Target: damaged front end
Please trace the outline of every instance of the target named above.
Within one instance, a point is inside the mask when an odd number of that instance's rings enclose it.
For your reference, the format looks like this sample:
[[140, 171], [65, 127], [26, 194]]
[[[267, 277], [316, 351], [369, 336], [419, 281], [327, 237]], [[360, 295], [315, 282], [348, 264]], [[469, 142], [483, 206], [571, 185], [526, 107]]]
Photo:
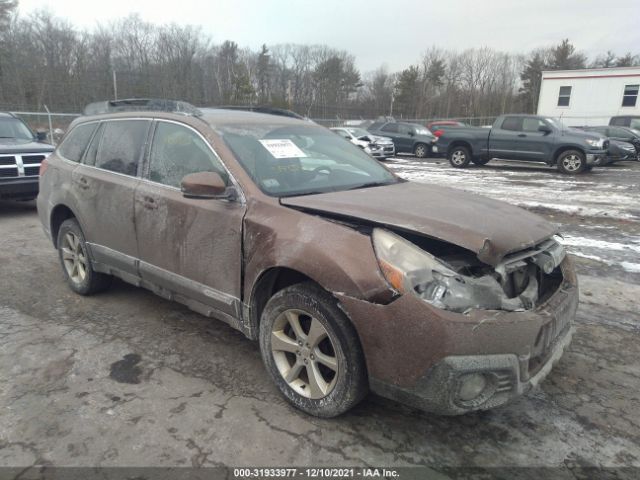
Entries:
[[550, 296], [562, 282], [562, 274], [559, 267], [566, 255], [563, 246], [554, 239], [550, 238], [531, 248], [507, 256], [494, 267], [481, 262], [471, 252], [453, 246], [436, 257], [420, 246], [421, 238], [409, 240], [392, 232], [377, 228], [372, 235], [374, 247], [381, 269], [388, 283], [399, 293], [412, 292], [427, 303], [439, 308], [459, 313], [467, 313], [473, 309], [515, 311], [531, 310]]

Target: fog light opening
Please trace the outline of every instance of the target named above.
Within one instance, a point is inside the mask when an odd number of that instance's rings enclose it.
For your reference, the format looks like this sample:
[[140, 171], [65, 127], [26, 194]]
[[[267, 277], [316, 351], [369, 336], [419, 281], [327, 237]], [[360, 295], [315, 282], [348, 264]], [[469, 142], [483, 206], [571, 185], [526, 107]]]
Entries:
[[472, 373], [470, 374], [466, 374], [460, 377], [459, 382], [458, 399], [464, 402], [468, 402], [476, 399], [483, 394], [489, 382], [484, 374], [480, 373]]

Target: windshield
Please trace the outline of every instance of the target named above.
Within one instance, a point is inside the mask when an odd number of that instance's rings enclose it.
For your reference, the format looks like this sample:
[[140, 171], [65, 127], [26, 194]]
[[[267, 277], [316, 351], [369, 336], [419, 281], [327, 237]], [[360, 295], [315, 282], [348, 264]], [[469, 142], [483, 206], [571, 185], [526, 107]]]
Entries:
[[397, 183], [399, 179], [358, 147], [347, 142], [329, 130], [317, 126], [305, 125], [252, 124], [248, 125], [228, 125], [216, 128], [243, 167], [262, 191], [271, 196], [280, 197], [345, 190], [362, 187]]
[[640, 130], [634, 128], [630, 128], [630, 129], [635, 135], [640, 136]]
[[348, 132], [355, 136], [355, 137], [360, 138], [364, 136], [370, 136], [370, 133], [364, 129], [360, 128], [345, 128]]
[[0, 118], [0, 138], [7, 138], [25, 140], [31, 140], [34, 138], [32, 133], [26, 125], [19, 119], [11, 117]]

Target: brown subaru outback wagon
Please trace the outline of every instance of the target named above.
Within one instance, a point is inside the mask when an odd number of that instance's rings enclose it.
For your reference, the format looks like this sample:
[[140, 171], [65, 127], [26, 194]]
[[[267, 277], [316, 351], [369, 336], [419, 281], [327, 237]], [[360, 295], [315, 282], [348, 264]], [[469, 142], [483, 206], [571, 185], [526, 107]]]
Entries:
[[458, 190], [403, 181], [358, 148], [324, 128], [304, 120], [259, 113], [210, 109], [189, 112], [139, 111], [87, 116], [75, 121], [65, 139], [43, 167], [38, 202], [39, 216], [58, 253], [68, 285], [82, 296], [108, 288], [113, 275], [185, 305], [202, 314], [222, 320], [259, 343], [266, 370], [288, 401], [309, 414], [328, 417], [340, 414], [361, 400], [368, 390], [432, 412], [454, 414], [500, 406], [528, 391], [545, 377], [570, 341], [579, 292], [573, 266], [555, 237], [556, 228], [539, 217], [515, 207]]

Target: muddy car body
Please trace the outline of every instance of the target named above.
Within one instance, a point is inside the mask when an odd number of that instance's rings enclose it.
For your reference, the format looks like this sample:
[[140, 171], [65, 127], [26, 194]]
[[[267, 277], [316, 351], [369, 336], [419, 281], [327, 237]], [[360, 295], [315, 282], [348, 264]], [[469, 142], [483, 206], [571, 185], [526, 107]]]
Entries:
[[[556, 229], [539, 217], [506, 204], [454, 190], [403, 181], [360, 150], [324, 128], [303, 121], [255, 113], [205, 110], [201, 117], [158, 112], [96, 116], [77, 120], [60, 148], [48, 159], [37, 207], [45, 230], [57, 248], [70, 287], [84, 295], [105, 287], [111, 274], [184, 304], [205, 315], [221, 319], [253, 339], [258, 339], [267, 370], [285, 397], [303, 411], [320, 416], [334, 416], [352, 407], [370, 388], [377, 393], [437, 413], [454, 414], [501, 405], [521, 395], [544, 378], [571, 338], [571, 323], [577, 307], [577, 282], [571, 263], [554, 237]], [[163, 141], [162, 130], [185, 129], [220, 163], [211, 172], [171, 170], [174, 180], [182, 177], [181, 188], [159, 182], [154, 169], [156, 145]], [[114, 173], [98, 165], [100, 153], [116, 135], [105, 136], [115, 122], [142, 122], [118, 129], [144, 137], [130, 169]], [[64, 159], [65, 145], [80, 127], [91, 133], [79, 158]], [[313, 189], [290, 188], [302, 176]], [[187, 143], [168, 137], [170, 147]]]

